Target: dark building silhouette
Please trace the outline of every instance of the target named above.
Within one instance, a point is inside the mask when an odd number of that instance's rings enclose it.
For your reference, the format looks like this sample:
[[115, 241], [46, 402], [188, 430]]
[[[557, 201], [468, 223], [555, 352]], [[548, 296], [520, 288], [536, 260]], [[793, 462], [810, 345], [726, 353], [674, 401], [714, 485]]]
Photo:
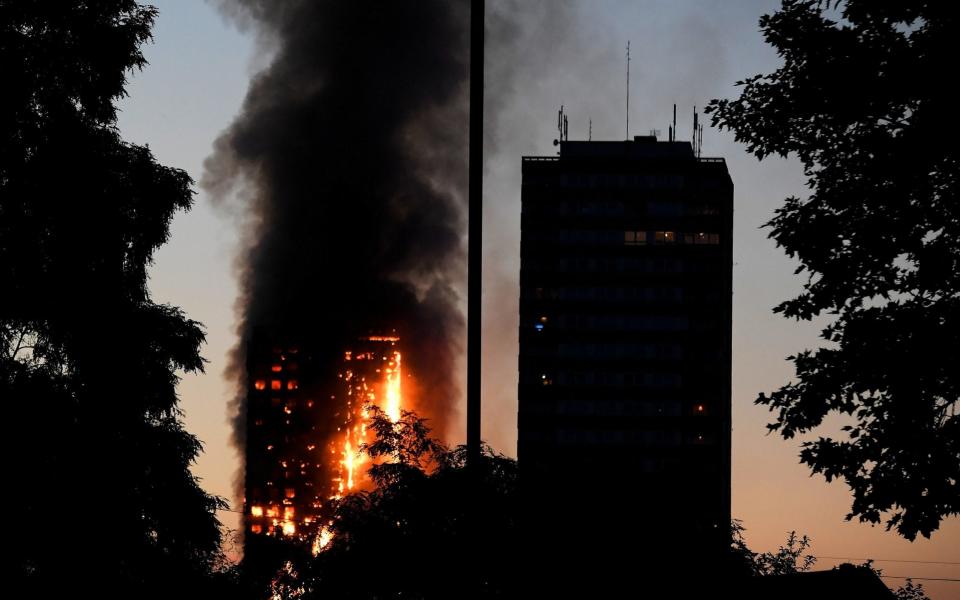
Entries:
[[606, 548], [616, 548], [617, 562], [687, 560], [715, 556], [728, 538], [730, 518], [730, 426], [733, 185], [723, 158], [698, 158], [689, 142], [662, 142], [651, 136], [639, 136], [630, 141], [561, 141], [559, 156], [523, 157], [519, 386], [518, 455], [530, 523], [540, 528], [534, 536], [548, 544], [567, 538], [574, 543], [569, 550], [607, 562]]

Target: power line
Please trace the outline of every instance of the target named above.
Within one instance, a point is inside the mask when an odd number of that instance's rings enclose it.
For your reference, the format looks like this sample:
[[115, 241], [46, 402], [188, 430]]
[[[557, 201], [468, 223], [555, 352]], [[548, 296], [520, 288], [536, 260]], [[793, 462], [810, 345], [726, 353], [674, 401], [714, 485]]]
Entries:
[[880, 575], [881, 578], [887, 578], [908, 579], [912, 580], [935, 581], [956, 582], [960, 582], [960, 579], [956, 578], [938, 578], [924, 577], [906, 576], [902, 576]]
[[916, 563], [921, 564], [933, 564], [956, 565], [960, 565], [960, 562], [956, 561], [939, 561], [917, 560], [895, 559], [888, 559], [852, 557], [824, 556], [815, 556], [815, 558], [822, 559], [849, 560], [854, 560], [880, 562]]

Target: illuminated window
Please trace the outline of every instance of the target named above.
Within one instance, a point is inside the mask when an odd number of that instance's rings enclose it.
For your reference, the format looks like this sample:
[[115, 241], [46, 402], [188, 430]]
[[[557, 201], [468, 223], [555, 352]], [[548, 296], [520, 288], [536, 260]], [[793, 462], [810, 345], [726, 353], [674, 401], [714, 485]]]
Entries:
[[655, 241], [658, 243], [674, 243], [676, 240], [676, 233], [673, 231], [655, 231]]
[[271, 389], [274, 390], [278, 390], [282, 389], [282, 384], [281, 380], [271, 380]]
[[705, 413], [706, 409], [706, 408], [704, 404], [697, 404], [695, 407], [695, 412], [699, 414], [701, 414]]
[[[284, 518], [285, 520], [289, 520], [294, 518], [295, 511], [294, 507], [290, 506], [288, 506], [284, 508]], [[287, 491], [291, 491], [293, 490], [289, 490]]]
[[262, 517], [263, 515], [263, 507], [261, 506], [252, 506], [251, 509], [251, 515], [254, 517]]
[[266, 382], [263, 380], [257, 380], [254, 385], [255, 389], [258, 390], [264, 390], [266, 387]]
[[289, 380], [287, 383], [287, 389], [290, 390], [294, 390], [298, 389], [298, 381], [296, 380]]
[[251, 526], [251, 532], [255, 534], [260, 534], [262, 531], [262, 526], [259, 524], [255, 524]]
[[282, 365], [278, 364], [274, 364], [276, 365], [272, 365], [271, 370], [273, 372], [281, 372], [282, 370]]

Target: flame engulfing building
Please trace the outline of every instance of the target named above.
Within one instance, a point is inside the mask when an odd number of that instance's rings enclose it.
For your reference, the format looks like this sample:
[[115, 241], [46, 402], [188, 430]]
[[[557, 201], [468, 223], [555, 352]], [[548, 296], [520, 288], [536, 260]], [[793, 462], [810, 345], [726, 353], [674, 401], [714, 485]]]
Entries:
[[317, 541], [329, 516], [324, 510], [330, 500], [368, 486], [366, 456], [360, 452], [361, 444], [370, 441], [367, 430], [368, 405], [377, 405], [393, 420], [399, 419], [402, 399], [399, 336], [364, 336], [344, 353], [335, 378], [325, 375], [330, 369], [317, 364], [308, 350], [289, 345], [249, 351], [245, 489], [245, 518], [248, 548], [253, 535], [290, 537], [313, 543]]
[[[664, 556], [693, 558], [697, 554], [715, 554], [728, 532], [730, 513], [730, 440], [732, 247], [733, 186], [723, 159], [698, 158], [689, 142], [658, 142], [653, 135], [622, 142], [560, 141], [560, 156], [523, 158], [518, 457], [532, 520], [541, 527], [540, 539], [570, 539], [607, 560], [603, 549], [617, 547], [616, 554], [635, 568]], [[627, 539], [630, 552], [619, 550]]]

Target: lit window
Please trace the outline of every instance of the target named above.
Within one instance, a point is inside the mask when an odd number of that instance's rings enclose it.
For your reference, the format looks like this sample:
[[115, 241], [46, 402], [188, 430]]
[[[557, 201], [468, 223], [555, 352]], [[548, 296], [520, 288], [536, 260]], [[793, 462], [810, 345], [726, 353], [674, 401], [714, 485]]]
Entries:
[[655, 241], [658, 243], [674, 243], [676, 240], [676, 235], [674, 231], [655, 231]]
[[278, 390], [282, 389], [282, 384], [281, 380], [271, 380], [271, 389], [274, 390]]
[[255, 534], [260, 534], [262, 531], [262, 526], [259, 524], [255, 524], [251, 526], [251, 532]]
[[296, 380], [289, 380], [287, 383], [287, 389], [290, 390], [294, 390], [298, 389], [298, 381]]
[[251, 515], [254, 517], [262, 517], [263, 515], [263, 507], [261, 506], [252, 506], [251, 509]]
[[705, 412], [705, 405], [701, 404], [697, 404], [695, 407], [696, 412], [701, 414]]
[[287, 536], [291, 536], [295, 535], [296, 531], [296, 527], [294, 523], [288, 521], [283, 523], [282, 529], [283, 535]]
[[[294, 518], [295, 510], [293, 506], [288, 506], [284, 508], [284, 519], [289, 520]], [[288, 497], [292, 497], [292, 495], [288, 495], [294, 490], [287, 489]]]
[[266, 387], [266, 382], [263, 380], [257, 380], [254, 385], [255, 389], [258, 390], [264, 390]]
[[282, 370], [282, 365], [278, 364], [274, 364], [276, 365], [272, 365], [271, 370], [273, 372], [281, 372]]

